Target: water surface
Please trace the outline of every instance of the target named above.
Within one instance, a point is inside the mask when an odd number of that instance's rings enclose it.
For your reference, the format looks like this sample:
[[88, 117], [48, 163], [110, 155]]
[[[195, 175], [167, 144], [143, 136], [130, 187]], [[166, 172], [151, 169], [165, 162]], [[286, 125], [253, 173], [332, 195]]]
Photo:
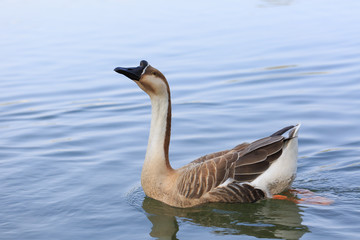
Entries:
[[[238, 239], [273, 238], [296, 239], [357, 239], [359, 235], [360, 209], [360, 123], [360, 41], [358, 1], [259, 1], [113, 1], [29, 1], [17, 0], [0, 2], [0, 90], [0, 239]], [[165, 74], [172, 90], [173, 118], [170, 156], [173, 167], [179, 167], [204, 154], [230, 148], [244, 141], [252, 141], [270, 134], [285, 126], [298, 123], [302, 124], [299, 136], [299, 166], [294, 188], [307, 189], [335, 201], [330, 206], [299, 204], [278, 200], [266, 200], [253, 204], [213, 204], [191, 209], [177, 209], [145, 197], [140, 185], [140, 174], [146, 148], [150, 119], [150, 102], [147, 96], [131, 81], [113, 72], [115, 66], [136, 66], [142, 58]]]

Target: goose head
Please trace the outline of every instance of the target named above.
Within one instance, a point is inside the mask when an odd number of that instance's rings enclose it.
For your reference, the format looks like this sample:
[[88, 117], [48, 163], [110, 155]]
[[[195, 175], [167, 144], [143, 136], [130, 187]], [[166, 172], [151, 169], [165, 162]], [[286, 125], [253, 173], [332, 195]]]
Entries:
[[164, 75], [160, 71], [148, 64], [148, 61], [142, 60], [139, 66], [135, 67], [126, 68], [118, 67], [114, 69], [117, 73], [122, 74], [134, 81], [138, 86], [150, 96], [150, 98], [157, 96], [170, 97], [170, 92], [168, 83]]

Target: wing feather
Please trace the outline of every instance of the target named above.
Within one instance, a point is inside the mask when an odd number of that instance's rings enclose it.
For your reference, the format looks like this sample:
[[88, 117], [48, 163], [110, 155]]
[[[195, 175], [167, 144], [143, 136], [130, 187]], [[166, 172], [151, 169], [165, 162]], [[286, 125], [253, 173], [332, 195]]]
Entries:
[[200, 163], [206, 161], [210, 159], [211, 160], [215, 158], [219, 157], [229, 152], [231, 150], [226, 150], [222, 151], [206, 155], [203, 156], [191, 162], [192, 163]]
[[257, 149], [257, 150], [252, 151], [239, 158], [236, 163], [236, 165], [237, 167], [245, 165], [255, 164], [262, 161], [266, 160], [267, 156], [267, 152], [266, 151], [261, 149]]
[[262, 161], [257, 163], [249, 165], [239, 166], [235, 168], [236, 175], [245, 175], [260, 174], [267, 170], [270, 164], [268, 161]]
[[228, 185], [219, 187], [212, 190], [209, 194], [213, 201], [220, 202], [233, 202], [248, 203], [257, 201], [264, 198], [265, 196], [264, 192], [261, 190], [253, 187], [248, 184], [244, 183], [240, 183], [235, 181], [236, 182], [229, 183]]
[[[251, 182], [268, 169], [270, 165], [280, 157], [285, 143], [285, 138], [277, 133], [284, 133], [283, 129], [270, 136], [250, 143], [243, 143], [236, 146], [232, 149], [218, 152], [206, 155], [195, 160], [189, 164], [178, 170], [180, 173], [177, 185], [177, 189], [180, 194], [188, 198], [199, 198], [209, 193], [212, 197], [226, 199], [230, 201], [252, 202], [264, 197], [264, 193], [260, 190], [254, 188], [245, 182]], [[233, 181], [225, 182], [229, 179], [233, 179]], [[288, 130], [292, 128], [283, 128]]]

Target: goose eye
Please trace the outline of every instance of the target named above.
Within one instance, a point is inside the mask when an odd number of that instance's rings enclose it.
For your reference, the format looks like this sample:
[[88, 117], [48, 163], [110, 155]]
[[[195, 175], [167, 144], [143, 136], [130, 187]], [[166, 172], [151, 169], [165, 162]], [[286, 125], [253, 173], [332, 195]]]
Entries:
[[151, 73], [155, 76], [158, 74], [155, 72]]

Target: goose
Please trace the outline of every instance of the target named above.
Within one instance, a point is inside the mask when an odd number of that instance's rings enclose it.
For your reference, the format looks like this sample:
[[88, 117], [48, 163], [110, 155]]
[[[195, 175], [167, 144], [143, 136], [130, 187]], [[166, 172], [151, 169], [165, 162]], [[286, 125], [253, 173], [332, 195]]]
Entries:
[[[192, 207], [207, 203], [219, 202], [228, 203], [251, 203], [267, 198], [271, 198], [275, 195], [289, 189], [296, 176], [297, 165], [298, 145], [297, 135], [300, 125], [288, 126], [266, 137], [250, 143], [242, 143], [230, 149], [209, 154], [201, 157], [178, 169], [172, 169], [169, 160], [169, 149], [171, 126], [171, 96], [168, 82], [163, 74], [143, 59], [139, 66], [130, 68], [118, 67], [113, 70], [133, 80], [143, 91], [149, 95], [151, 102], [151, 120], [149, 138], [141, 175], [141, 183], [143, 190], [147, 196], [175, 207], [183, 208]], [[282, 136], [288, 132], [288, 137]]]

